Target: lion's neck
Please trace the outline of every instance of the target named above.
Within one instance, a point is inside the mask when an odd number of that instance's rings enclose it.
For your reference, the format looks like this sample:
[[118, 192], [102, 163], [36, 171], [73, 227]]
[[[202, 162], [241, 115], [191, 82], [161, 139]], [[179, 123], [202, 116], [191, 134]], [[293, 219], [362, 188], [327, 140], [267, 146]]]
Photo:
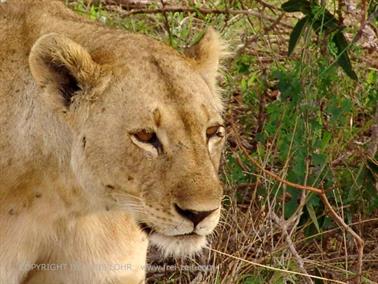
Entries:
[[6, 147], [9, 154], [9, 159], [4, 160], [6, 164], [0, 164], [2, 184], [0, 186], [0, 191], [6, 191], [23, 190], [26, 194], [29, 190], [52, 191], [56, 191], [59, 196], [70, 196], [69, 192], [73, 189], [80, 192], [80, 187], [77, 183], [70, 164], [72, 137], [71, 131], [67, 125], [54, 113], [48, 110], [40, 96], [40, 94], [36, 93], [33, 86], [27, 86], [28, 91], [13, 100], [13, 106], [12, 115], [5, 126], [8, 130], [10, 140]]
[[[49, 208], [53, 211], [44, 210], [46, 217], [53, 221], [62, 218], [67, 218], [73, 214], [77, 216], [85, 214], [95, 209], [88, 201], [86, 195], [77, 182], [70, 165], [70, 161], [72, 138], [71, 129], [52, 112], [47, 110], [43, 103], [34, 91], [32, 86], [28, 86], [29, 91], [16, 98], [11, 102], [13, 115], [9, 117], [8, 123], [3, 125], [9, 135], [10, 141], [5, 145], [6, 149], [3, 153], [9, 153], [8, 158], [0, 157], [0, 199], [5, 200], [8, 205], [4, 210], [20, 213], [24, 210], [25, 204], [36, 210], [40, 208]], [[55, 203], [55, 207], [45, 207], [50, 203]]]
[[[19, 151], [18, 155], [23, 156], [24, 161], [30, 161], [34, 163], [38, 162], [39, 170], [43, 171], [47, 165], [53, 170], [65, 172], [68, 179], [70, 175], [70, 156], [72, 140], [72, 136], [71, 131], [67, 125], [60, 118], [57, 114], [48, 110], [48, 108], [40, 97], [40, 94], [34, 92], [24, 94], [23, 99], [20, 100], [18, 109], [18, 124], [15, 135], [19, 137], [18, 141], [14, 141], [18, 146]], [[25, 154], [29, 155], [30, 152], [34, 154], [26, 157]], [[28, 140], [28, 144], [23, 142]]]

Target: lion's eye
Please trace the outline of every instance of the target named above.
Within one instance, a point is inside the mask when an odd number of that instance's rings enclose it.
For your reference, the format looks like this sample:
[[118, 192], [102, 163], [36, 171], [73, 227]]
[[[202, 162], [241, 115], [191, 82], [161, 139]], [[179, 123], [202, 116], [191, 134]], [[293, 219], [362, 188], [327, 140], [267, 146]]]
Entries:
[[219, 125], [215, 125], [217, 126], [214, 126], [207, 128], [206, 133], [207, 138], [210, 139], [212, 137], [216, 136], [221, 138], [224, 137], [225, 134], [224, 127]]
[[146, 130], [142, 130], [138, 132], [133, 135], [141, 142], [146, 143], [151, 143], [154, 139], [156, 136], [157, 135], [153, 132], [149, 132]]
[[162, 151], [162, 145], [155, 132], [144, 129], [137, 132], [133, 133], [133, 135], [137, 141], [141, 142], [142, 143], [149, 144], [153, 146], [157, 149], [159, 153]]

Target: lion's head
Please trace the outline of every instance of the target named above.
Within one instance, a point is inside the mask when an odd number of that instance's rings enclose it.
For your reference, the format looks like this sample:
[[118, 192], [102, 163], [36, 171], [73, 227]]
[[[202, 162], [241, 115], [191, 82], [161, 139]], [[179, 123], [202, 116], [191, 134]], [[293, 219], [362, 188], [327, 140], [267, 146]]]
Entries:
[[222, 147], [225, 139], [225, 131], [221, 115], [222, 104], [216, 90], [215, 79], [223, 48], [216, 32], [210, 29], [199, 43], [190, 48], [186, 56], [181, 55], [169, 47], [143, 36], [118, 34], [119, 46], [103, 46], [92, 43], [79, 43], [60, 34], [47, 34], [38, 39], [31, 50], [29, 61], [33, 77], [43, 90], [41, 96], [48, 107], [57, 112], [62, 121], [68, 125], [72, 133], [70, 163], [77, 180], [95, 206], [110, 209], [124, 209], [132, 213], [136, 220], [150, 236], [150, 240], [168, 254], [179, 255], [195, 253], [206, 244], [205, 236], [212, 232], [219, 220], [222, 195], [222, 188], [217, 175]]

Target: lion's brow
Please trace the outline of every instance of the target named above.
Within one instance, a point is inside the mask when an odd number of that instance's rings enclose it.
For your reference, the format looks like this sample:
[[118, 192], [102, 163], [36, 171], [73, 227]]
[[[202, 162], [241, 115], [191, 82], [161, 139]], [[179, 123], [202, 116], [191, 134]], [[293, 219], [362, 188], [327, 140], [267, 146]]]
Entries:
[[159, 109], [157, 108], [153, 111], [153, 115], [154, 121], [157, 127], [159, 127], [161, 124], [161, 113]]
[[206, 118], [207, 123], [210, 119], [210, 114], [205, 104], [201, 104], [201, 108], [206, 117]]

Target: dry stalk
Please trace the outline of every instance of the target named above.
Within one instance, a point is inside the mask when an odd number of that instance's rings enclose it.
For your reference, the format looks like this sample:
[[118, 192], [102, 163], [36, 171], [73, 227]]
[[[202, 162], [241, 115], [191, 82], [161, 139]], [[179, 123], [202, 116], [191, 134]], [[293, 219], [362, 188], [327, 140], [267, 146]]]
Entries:
[[267, 8], [274, 12], [274, 10], [281, 10], [281, 9], [276, 7], [261, 0], [256, 0], [256, 2], [257, 2], [265, 8]]
[[240, 142], [240, 137], [237, 135], [235, 135], [239, 149], [241, 149], [244, 154], [252, 164], [253, 164], [263, 172], [269, 176], [282, 183], [297, 189], [308, 191], [312, 192], [318, 195], [323, 203], [326, 209], [326, 214], [337, 224], [344, 229], [353, 237], [358, 253], [358, 259], [356, 271], [356, 276], [351, 280], [355, 283], [361, 283], [363, 259], [364, 240], [347, 224], [344, 221], [337, 213], [333, 208], [328, 199], [324, 190], [310, 186], [301, 185], [286, 180], [282, 178], [276, 174], [266, 169], [259, 164], [256, 160], [251, 157], [246, 149]]
[[[163, 12], [164, 21], [165, 27], [166, 29], [168, 34], [169, 40], [170, 45], [172, 45], [173, 41], [171, 30], [169, 23], [168, 17], [166, 12], [164, 11]], [[166, 3], [162, 0], [160, 0], [161, 4], [163, 8], [163, 10], [166, 6]]]
[[[126, 6], [114, 5], [107, 5], [107, 9], [108, 8], [119, 13], [124, 17], [137, 14], [155, 14], [180, 12], [183, 13], [200, 13], [205, 15], [210, 14], [219, 14], [240, 15], [253, 16], [257, 17], [262, 18], [269, 21], [274, 22], [277, 20], [276, 18], [260, 14], [262, 12], [253, 11], [250, 9], [245, 10], [227, 9], [213, 9], [201, 7], [195, 8], [190, 7], [174, 6], [165, 6], [161, 8], [154, 8], [130, 9]], [[291, 28], [293, 26], [285, 23], [279, 22], [278, 24], [284, 27]]]
[[[300, 220], [300, 218], [303, 213], [303, 209], [306, 204], [307, 191], [302, 191], [299, 204], [296, 211], [287, 221], [289, 225], [290, 227], [291, 225], [291, 232], [289, 233], [289, 237], [291, 237], [291, 236], [295, 230]], [[310, 161], [308, 159], [306, 162], [306, 172], [304, 182], [305, 185], [307, 185], [307, 183], [309, 172]]]
[[341, 281], [322, 277], [314, 275], [306, 274], [299, 272], [292, 271], [273, 267], [256, 262], [251, 261], [232, 255], [209, 247], [205, 247], [209, 250], [215, 253], [244, 262], [252, 265], [255, 266], [274, 271], [287, 273], [290, 274], [308, 277], [321, 280], [332, 283], [346, 284], [346, 282]]
[[372, 126], [371, 127], [371, 141], [368, 146], [368, 153], [371, 158], [374, 158], [378, 150], [378, 105], [377, 103], [374, 118], [374, 122]]
[[271, 211], [270, 214], [272, 219], [273, 219], [277, 226], [279, 226], [284, 236], [289, 249], [295, 258], [298, 264], [300, 271], [307, 276], [304, 277], [307, 284], [312, 284], [313, 282], [307, 271], [304, 266], [304, 262], [302, 258], [298, 253], [294, 245], [288, 232], [288, 226], [287, 221], [282, 219], [277, 216], [275, 212]]

